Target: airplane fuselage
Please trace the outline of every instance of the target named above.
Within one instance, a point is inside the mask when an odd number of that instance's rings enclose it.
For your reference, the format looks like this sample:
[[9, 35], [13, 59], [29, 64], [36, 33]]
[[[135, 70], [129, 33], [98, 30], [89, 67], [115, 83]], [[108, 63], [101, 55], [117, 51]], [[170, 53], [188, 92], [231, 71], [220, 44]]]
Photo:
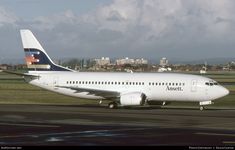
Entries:
[[[38, 73], [34, 72], [34, 76], [40, 74], [39, 78], [28, 81], [29, 83], [42, 88], [59, 93], [75, 97], [91, 99], [105, 99], [104, 97], [91, 94], [87, 92], [78, 92], [75, 90], [62, 88], [65, 87], [85, 88], [89, 89], [90, 88], [98, 90], [113, 91], [123, 94], [131, 92], [136, 92], [145, 93], [147, 101], [193, 101], [197, 102], [206, 101], [210, 101], [221, 97], [227, 94], [225, 88], [219, 85], [214, 81], [208, 78], [202, 76], [194, 75], [171, 73], [111, 73], [77, 72], [48, 72]], [[224, 95], [220, 93], [224, 91]]]
[[109, 99], [113, 101], [109, 104], [109, 108], [115, 108], [119, 105], [124, 106], [137, 106], [142, 105], [149, 101], [184, 101], [199, 102], [200, 105], [206, 105], [211, 104], [211, 101], [224, 96], [230, 92], [227, 89], [221, 86], [215, 81], [205, 77], [194, 75], [171, 73], [117, 73], [81, 72], [77, 72], [68, 68], [55, 64], [51, 59], [38, 41], [30, 30], [21, 30], [21, 35], [25, 56], [26, 64], [28, 69], [28, 73], [23, 74], [27, 82], [36, 86], [52, 91], [66, 95], [75, 97], [100, 100], [105, 99]]

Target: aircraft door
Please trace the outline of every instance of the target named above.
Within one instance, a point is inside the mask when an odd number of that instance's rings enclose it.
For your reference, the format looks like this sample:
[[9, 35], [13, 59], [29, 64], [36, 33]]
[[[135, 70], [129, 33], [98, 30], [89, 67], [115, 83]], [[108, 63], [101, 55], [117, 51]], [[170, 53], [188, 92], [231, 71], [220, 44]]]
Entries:
[[53, 77], [53, 86], [55, 87], [59, 85], [59, 77]]
[[210, 99], [209, 92], [209, 88], [207, 87], [210, 87], [206, 85], [205, 87], [205, 91], [206, 99]]
[[191, 82], [191, 92], [196, 92], [197, 90], [197, 80], [195, 79], [194, 78]]

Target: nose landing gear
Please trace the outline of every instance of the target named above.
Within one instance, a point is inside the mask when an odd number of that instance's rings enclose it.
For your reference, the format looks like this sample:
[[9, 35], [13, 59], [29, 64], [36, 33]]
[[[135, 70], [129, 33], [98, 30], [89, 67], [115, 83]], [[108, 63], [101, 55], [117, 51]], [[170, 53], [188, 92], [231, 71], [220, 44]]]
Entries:
[[211, 101], [201, 101], [203, 102], [199, 102], [200, 108], [201, 111], [205, 109], [205, 107], [203, 106], [208, 105], [210, 105], [214, 103]]
[[204, 106], [200, 106], [200, 110], [203, 111], [205, 109]]

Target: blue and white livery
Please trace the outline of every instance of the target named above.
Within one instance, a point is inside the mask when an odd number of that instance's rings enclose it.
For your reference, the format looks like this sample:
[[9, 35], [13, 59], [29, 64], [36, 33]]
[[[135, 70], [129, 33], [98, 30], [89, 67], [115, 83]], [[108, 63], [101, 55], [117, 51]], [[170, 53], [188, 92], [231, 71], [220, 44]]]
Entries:
[[26, 81], [33, 85], [55, 92], [74, 97], [98, 100], [108, 99], [112, 101], [109, 105], [109, 108], [117, 108], [117, 106], [135, 106], [144, 105], [146, 102], [159, 101], [164, 103], [172, 101], [177, 101], [198, 102], [202, 111], [204, 105], [208, 105], [213, 103], [212, 101], [230, 94], [228, 90], [220, 85], [215, 81], [205, 77], [194, 75], [171, 73], [115, 73], [85, 72], [78, 72], [55, 64], [50, 58], [30, 30], [21, 30], [21, 36], [25, 54], [25, 58], [29, 72], [25, 76]]

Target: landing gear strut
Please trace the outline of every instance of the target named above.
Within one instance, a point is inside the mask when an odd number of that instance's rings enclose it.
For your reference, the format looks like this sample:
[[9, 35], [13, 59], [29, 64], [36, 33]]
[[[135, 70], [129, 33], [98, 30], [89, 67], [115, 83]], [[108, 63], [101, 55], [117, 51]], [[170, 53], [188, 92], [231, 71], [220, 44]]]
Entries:
[[118, 105], [116, 102], [110, 102], [108, 105], [109, 108], [112, 109], [116, 109]]

